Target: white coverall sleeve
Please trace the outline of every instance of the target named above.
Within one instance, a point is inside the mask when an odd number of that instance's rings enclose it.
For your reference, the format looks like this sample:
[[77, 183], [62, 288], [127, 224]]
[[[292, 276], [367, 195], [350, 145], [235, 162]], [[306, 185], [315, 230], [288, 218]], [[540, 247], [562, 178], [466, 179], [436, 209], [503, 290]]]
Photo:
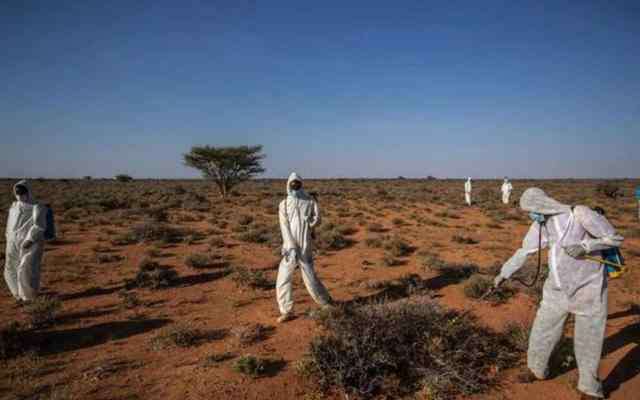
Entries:
[[289, 220], [288, 220], [286, 208], [286, 199], [280, 203], [279, 208], [279, 221], [283, 243], [283, 250], [286, 251], [293, 249], [297, 247], [290, 230]]
[[615, 229], [605, 217], [585, 206], [577, 206], [574, 210], [576, 221], [582, 225], [591, 237], [584, 238], [580, 244], [583, 246], [587, 253], [591, 253], [597, 251], [605, 250], [612, 247], [619, 247], [622, 243], [624, 238], [616, 233]]
[[310, 227], [313, 228], [317, 226], [321, 223], [321, 218], [318, 204], [315, 200], [313, 203], [313, 213], [311, 216], [309, 223]]
[[36, 205], [33, 209], [33, 220], [34, 222], [27, 235], [26, 238], [28, 240], [35, 243], [44, 239], [44, 233], [46, 229], [46, 208], [40, 205]]
[[[540, 223], [534, 222], [531, 226], [523, 241], [521, 248], [517, 250], [513, 256], [503, 265], [500, 274], [504, 279], [508, 279], [524, 265], [528, 256], [538, 252], [540, 227]], [[544, 230], [542, 232], [542, 239], [541, 248], [544, 249], [547, 245], [547, 236]]]

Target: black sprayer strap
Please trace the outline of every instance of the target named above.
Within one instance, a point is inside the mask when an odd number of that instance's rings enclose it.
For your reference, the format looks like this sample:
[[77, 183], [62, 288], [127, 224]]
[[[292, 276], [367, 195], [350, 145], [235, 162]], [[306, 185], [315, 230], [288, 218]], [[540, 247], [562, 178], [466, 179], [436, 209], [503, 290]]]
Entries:
[[531, 283], [527, 283], [517, 277], [513, 279], [528, 288], [532, 287], [536, 284], [539, 277], [541, 271], [542, 259], [542, 230], [545, 226], [545, 222], [541, 222], [543, 223], [539, 223], [539, 235], [538, 258], [538, 263], [536, 275]]

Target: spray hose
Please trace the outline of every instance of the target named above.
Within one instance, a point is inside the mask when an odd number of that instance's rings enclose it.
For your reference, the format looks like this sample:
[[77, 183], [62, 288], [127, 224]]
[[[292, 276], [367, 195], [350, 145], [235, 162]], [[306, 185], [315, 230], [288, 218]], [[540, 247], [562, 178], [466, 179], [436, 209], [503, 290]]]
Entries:
[[532, 287], [536, 284], [539, 277], [541, 271], [542, 259], [542, 228], [546, 226], [545, 221], [540, 222], [539, 235], [538, 258], [537, 271], [535, 276], [532, 282], [528, 283], [521, 279], [514, 276], [512, 279], [528, 288]]

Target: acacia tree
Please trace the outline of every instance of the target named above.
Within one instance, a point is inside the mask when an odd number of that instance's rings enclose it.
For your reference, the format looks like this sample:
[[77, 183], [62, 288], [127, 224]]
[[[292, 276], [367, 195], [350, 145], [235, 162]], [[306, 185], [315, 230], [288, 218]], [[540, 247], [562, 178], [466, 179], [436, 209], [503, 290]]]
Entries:
[[184, 161], [187, 166], [200, 170], [204, 178], [213, 180], [218, 187], [222, 196], [226, 197], [234, 186], [255, 176], [265, 171], [261, 164], [265, 156], [262, 152], [262, 145], [256, 146], [223, 147], [205, 146], [196, 146], [192, 147], [190, 152], [184, 155]]

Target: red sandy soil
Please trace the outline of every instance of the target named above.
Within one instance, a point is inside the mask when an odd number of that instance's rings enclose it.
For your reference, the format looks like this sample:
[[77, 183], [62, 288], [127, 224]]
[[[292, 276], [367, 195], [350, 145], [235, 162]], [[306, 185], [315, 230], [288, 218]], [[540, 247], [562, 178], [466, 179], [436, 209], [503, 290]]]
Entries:
[[[274, 290], [241, 289], [228, 277], [218, 277], [215, 270], [193, 270], [184, 265], [184, 257], [193, 252], [207, 252], [207, 240], [190, 245], [182, 244], [162, 249], [161, 264], [175, 267], [182, 279], [177, 286], [162, 290], [134, 289], [144, 304], [133, 310], [125, 309], [118, 295], [125, 279], [133, 277], [148, 245], [112, 246], [113, 253], [126, 257], [122, 262], [99, 264], [92, 261], [93, 248], [105, 227], [85, 227], [81, 230], [68, 223], [62, 243], [48, 246], [43, 271], [43, 292], [58, 295], [64, 303], [55, 325], [37, 332], [46, 340], [48, 351], [38, 357], [23, 356], [7, 361], [0, 374], [0, 394], [2, 398], [149, 399], [289, 399], [345, 398], [339, 393], [323, 396], [310, 390], [309, 385], [295, 372], [295, 363], [304, 355], [311, 339], [320, 332], [315, 321], [305, 316], [305, 312], [316, 308], [298, 277], [295, 284], [296, 319], [283, 325], [275, 324], [278, 316]], [[479, 208], [456, 208], [459, 219], [446, 219], [447, 227], [437, 227], [413, 222], [411, 214], [433, 217], [446, 206], [417, 204], [412, 208], [389, 211], [376, 220], [421, 250], [433, 250], [447, 262], [472, 262], [484, 268], [505, 261], [518, 247], [527, 228], [526, 221], [504, 221], [501, 229], [486, 228], [490, 221]], [[610, 399], [640, 399], [640, 318], [631, 311], [630, 304], [638, 303], [640, 291], [637, 287], [640, 272], [637, 268], [624, 278], [610, 283], [609, 319], [600, 375], [611, 389]], [[321, 254], [316, 258], [317, 272], [337, 301], [346, 301], [375, 294], [375, 290], [367, 289], [363, 282], [393, 280], [409, 273], [419, 274], [423, 279], [435, 278], [437, 273], [422, 268], [415, 253], [403, 259], [403, 265], [388, 268], [380, 265], [382, 250], [368, 248], [363, 240], [370, 235], [362, 225], [352, 237], [356, 244], [343, 250]], [[433, 289], [437, 301], [446, 306], [461, 310], [471, 309], [484, 324], [498, 331], [513, 321], [529, 324], [535, 316], [535, 300], [521, 291], [505, 304], [498, 305], [470, 300], [463, 295], [463, 283]], [[252, 322], [276, 327], [268, 340], [243, 348], [233, 334], [188, 348], [152, 349], [150, 341], [162, 327], [175, 322], [187, 322], [200, 329], [232, 329]], [[576, 370], [571, 370], [550, 380], [527, 384], [519, 383], [516, 368], [501, 373], [501, 383], [492, 392], [472, 397], [476, 399], [579, 399], [575, 390]], [[241, 242], [226, 234], [224, 254], [229, 263], [263, 270], [274, 280], [279, 257], [269, 247]], [[285, 367], [269, 376], [253, 379], [233, 371], [232, 364], [242, 354], [284, 359]], [[14, 320], [26, 321], [26, 317], [5, 290], [0, 297], [0, 311], [3, 322]], [[628, 238], [624, 247], [636, 250], [626, 255], [630, 266], [639, 264], [640, 237]], [[214, 366], [205, 366], [203, 362], [209, 354], [232, 352], [237, 357]], [[455, 244], [450, 238], [456, 233], [474, 237], [480, 242], [473, 245]], [[631, 212], [615, 221], [629, 228], [639, 227]], [[207, 220], [189, 224], [194, 229], [205, 230], [211, 227]], [[391, 220], [399, 216], [408, 223], [394, 228]], [[358, 207], [357, 199], [342, 208]], [[363, 265], [363, 260], [369, 260], [373, 265]]]

